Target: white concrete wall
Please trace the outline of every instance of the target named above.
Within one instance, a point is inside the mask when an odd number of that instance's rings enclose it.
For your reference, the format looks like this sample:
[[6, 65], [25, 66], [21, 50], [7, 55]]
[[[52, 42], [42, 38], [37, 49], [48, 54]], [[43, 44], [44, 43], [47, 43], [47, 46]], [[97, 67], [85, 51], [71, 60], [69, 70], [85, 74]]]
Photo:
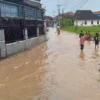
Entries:
[[40, 36], [39, 35], [39, 29], [37, 29], [38, 31], [38, 37], [36, 37], [28, 39], [27, 30], [26, 28], [25, 33], [25, 40], [12, 43], [6, 44], [5, 43], [4, 30], [1, 29], [0, 32], [0, 58], [6, 58], [6, 57], [20, 52], [31, 48], [46, 41], [47, 39], [47, 34]]
[[8, 57], [9, 56], [17, 53], [25, 50], [33, 48], [33, 47], [46, 41], [45, 35], [42, 36], [38, 37], [40, 38], [36, 37], [22, 41], [11, 43], [10, 44], [6, 44], [7, 52]]
[[[97, 22], [98, 20], [93, 20], [93, 23], [92, 25], [91, 22], [92, 20], [79, 20], [76, 22], [75, 20], [74, 23], [75, 27], [76, 25], [80, 26], [91, 26], [96, 25], [100, 25], [100, 20], [99, 20], [99, 24], [97, 24]], [[85, 21], [87, 21], [87, 24], [85, 25]]]
[[34, 47], [34, 46], [38, 45], [38, 37], [33, 38], [29, 39], [28, 40], [28, 47], [29, 49]]
[[13, 54], [15, 54], [19, 52], [24, 51], [26, 49], [26, 45], [25, 40], [24, 41], [14, 42], [15, 43], [6, 44], [7, 54], [7, 56], [9, 56]]
[[45, 36], [43, 35], [44, 36], [40, 36], [39, 39], [39, 44], [43, 43], [45, 40]]

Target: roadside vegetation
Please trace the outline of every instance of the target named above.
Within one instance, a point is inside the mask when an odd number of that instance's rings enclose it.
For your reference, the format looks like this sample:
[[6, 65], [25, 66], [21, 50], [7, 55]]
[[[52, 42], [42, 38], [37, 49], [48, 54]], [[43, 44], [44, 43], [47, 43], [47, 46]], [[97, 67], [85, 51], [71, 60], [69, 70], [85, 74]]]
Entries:
[[60, 24], [61, 22], [61, 26], [62, 28], [68, 26], [73, 26], [74, 24], [74, 19], [71, 17], [64, 17], [62, 18]]
[[73, 32], [77, 34], [80, 34], [81, 29], [82, 30], [84, 34], [89, 31], [90, 31], [91, 35], [94, 36], [96, 32], [100, 32], [100, 26], [76, 26], [78, 27], [74, 26], [65, 26], [61, 28], [63, 29], [62, 30]]
[[61, 19], [61, 29], [67, 31], [74, 32], [72, 33], [80, 34], [80, 33], [82, 30], [85, 35], [88, 31], [90, 31], [90, 32], [93, 38], [93, 36], [94, 36], [96, 32], [100, 33], [100, 25], [96, 26], [74, 26], [74, 18], [70, 17], [63, 17], [63, 19]]

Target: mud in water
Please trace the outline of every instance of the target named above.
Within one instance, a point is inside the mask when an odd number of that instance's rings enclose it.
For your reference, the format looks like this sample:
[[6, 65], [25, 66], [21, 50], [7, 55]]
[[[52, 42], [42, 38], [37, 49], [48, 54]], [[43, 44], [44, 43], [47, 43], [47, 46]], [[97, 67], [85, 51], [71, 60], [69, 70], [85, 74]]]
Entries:
[[49, 41], [28, 51], [13, 56], [0, 62], [0, 100], [100, 100], [100, 49], [95, 49], [94, 46], [93, 42], [89, 41], [90, 42], [85, 41], [85, 48], [83, 52], [80, 52], [79, 44], [79, 40], [78, 36], [72, 33], [68, 32], [63, 32], [58, 36], [56, 32], [56, 29], [51, 28], [48, 34]]

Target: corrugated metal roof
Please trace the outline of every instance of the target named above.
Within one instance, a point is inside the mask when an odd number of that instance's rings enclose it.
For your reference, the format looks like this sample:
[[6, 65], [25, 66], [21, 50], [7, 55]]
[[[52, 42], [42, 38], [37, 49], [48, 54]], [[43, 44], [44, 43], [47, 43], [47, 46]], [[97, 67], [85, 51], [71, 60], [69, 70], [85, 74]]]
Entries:
[[24, 4], [25, 3], [32, 6], [41, 7], [40, 0], [36, 0], [30, 1], [32, 0], [24, 0]]
[[[34, 6], [40, 8], [41, 7], [41, 3], [39, 2], [42, 0], [3, 0], [4, 1], [10, 2], [18, 4], [26, 4], [32, 6]], [[1, 0], [0, 1], [3, 1]]]

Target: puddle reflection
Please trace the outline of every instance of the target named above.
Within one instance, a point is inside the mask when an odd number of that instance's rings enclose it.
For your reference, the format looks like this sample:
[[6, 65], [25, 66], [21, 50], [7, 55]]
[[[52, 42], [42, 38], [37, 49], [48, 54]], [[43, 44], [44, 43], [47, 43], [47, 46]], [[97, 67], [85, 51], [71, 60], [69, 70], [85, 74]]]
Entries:
[[83, 59], [84, 61], [85, 57], [84, 51], [80, 51], [80, 55], [79, 56], [82, 61]]
[[100, 49], [96, 48], [95, 47], [93, 55], [93, 59], [97, 59], [99, 56], [99, 50]]

